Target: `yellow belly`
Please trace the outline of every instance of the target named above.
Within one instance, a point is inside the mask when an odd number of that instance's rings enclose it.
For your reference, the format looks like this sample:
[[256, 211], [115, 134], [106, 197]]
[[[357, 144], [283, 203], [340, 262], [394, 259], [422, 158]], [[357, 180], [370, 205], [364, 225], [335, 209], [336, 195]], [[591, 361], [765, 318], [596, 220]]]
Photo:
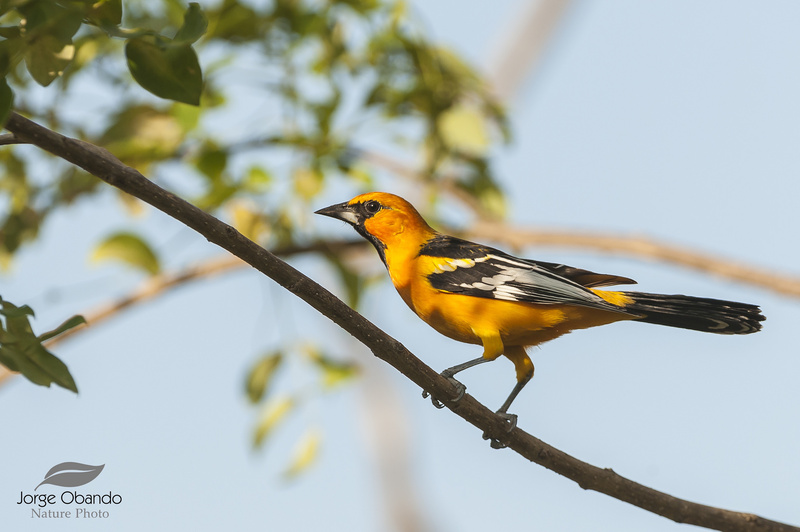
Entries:
[[504, 346], [534, 346], [553, 339], [574, 330], [602, 325], [630, 318], [621, 313], [570, 305], [538, 305], [527, 303], [499, 300], [435, 291], [431, 289], [429, 293], [412, 294], [399, 291], [411, 308], [427, 323], [439, 332], [451, 338], [465, 343], [482, 344], [482, 338], [499, 335]]

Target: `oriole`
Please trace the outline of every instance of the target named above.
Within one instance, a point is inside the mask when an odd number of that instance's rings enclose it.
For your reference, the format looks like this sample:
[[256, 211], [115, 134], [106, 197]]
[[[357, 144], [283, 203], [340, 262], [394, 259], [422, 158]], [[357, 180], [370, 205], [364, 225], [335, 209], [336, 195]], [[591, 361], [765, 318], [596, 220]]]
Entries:
[[412, 205], [394, 194], [371, 192], [315, 212], [345, 221], [375, 247], [402, 299], [423, 320], [439, 332], [455, 340], [484, 346], [482, 356], [447, 369], [442, 374], [464, 390], [463, 386], [452, 377], [460, 371], [503, 355], [514, 363], [517, 382], [509, 396], [497, 412], [514, 424], [517, 417], [507, 413], [512, 402], [534, 374], [534, 365], [525, 350], [575, 330], [630, 320], [721, 334], [747, 334], [759, 331], [764, 317], [756, 305], [689, 296], [601, 290], [597, 287], [636, 283], [630, 278], [601, 274], [560, 264], [517, 258], [496, 249], [440, 233], [431, 228]]

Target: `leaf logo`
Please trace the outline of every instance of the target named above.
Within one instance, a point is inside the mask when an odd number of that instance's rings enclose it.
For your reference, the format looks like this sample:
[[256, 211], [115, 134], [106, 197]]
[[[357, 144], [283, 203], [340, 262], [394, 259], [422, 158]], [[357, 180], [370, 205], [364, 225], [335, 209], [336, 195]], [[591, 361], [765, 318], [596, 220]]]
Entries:
[[87, 484], [93, 480], [100, 474], [105, 465], [94, 466], [75, 462], [63, 462], [51, 468], [46, 474], [44, 480], [35, 488], [35, 492], [42, 484], [49, 484], [64, 487], [75, 487]]

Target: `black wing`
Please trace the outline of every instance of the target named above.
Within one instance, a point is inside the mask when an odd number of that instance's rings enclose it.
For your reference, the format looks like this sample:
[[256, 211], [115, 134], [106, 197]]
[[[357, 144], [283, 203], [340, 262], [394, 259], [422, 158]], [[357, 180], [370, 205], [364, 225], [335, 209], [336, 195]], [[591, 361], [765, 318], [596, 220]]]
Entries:
[[[634, 281], [623, 277], [607, 276], [558, 264], [519, 259], [496, 249], [445, 235], [439, 235], [421, 248], [419, 255], [442, 259], [428, 278], [435, 289], [479, 297], [543, 304], [571, 304], [613, 310], [620, 310], [589, 290], [586, 286], [604, 286], [608, 284], [629, 284]], [[580, 284], [579, 280], [585, 281], [586, 285]]]

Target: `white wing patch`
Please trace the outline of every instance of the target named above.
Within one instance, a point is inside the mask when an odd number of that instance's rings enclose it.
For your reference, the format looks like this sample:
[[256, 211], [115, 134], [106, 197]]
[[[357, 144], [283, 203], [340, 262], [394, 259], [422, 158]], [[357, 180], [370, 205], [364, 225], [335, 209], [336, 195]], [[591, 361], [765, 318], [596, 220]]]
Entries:
[[435, 274], [454, 271], [458, 268], [473, 268], [477, 262], [483, 262], [489, 258], [488, 256], [483, 258], [473, 259], [466, 258], [462, 259], [448, 259], [444, 258], [442, 262], [438, 264], [433, 272]]
[[586, 288], [536, 265], [516, 260], [512, 257], [492, 254], [488, 254], [481, 257], [456, 259], [442, 258], [430, 277], [435, 287], [447, 291], [509, 301], [519, 301], [543, 304], [567, 303], [604, 308], [615, 308]]

